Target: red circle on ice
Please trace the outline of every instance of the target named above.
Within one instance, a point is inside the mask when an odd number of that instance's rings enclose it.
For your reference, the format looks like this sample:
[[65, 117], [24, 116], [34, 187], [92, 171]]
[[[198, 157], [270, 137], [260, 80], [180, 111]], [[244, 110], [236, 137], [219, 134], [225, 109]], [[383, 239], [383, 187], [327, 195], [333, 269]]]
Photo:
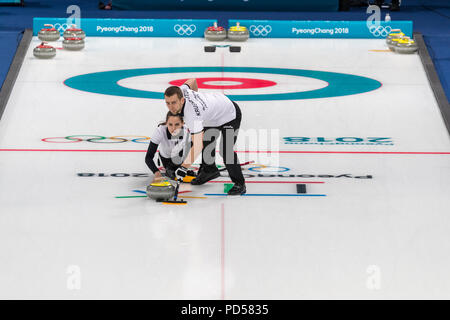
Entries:
[[[197, 82], [199, 88], [204, 89], [251, 89], [268, 87], [276, 85], [277, 83], [272, 81], [259, 79], [244, 78], [222, 77], [209, 77], [207, 78], [196, 78]], [[188, 79], [178, 79], [170, 82], [171, 85], [180, 86]], [[214, 82], [227, 82], [224, 84], [214, 84]]]

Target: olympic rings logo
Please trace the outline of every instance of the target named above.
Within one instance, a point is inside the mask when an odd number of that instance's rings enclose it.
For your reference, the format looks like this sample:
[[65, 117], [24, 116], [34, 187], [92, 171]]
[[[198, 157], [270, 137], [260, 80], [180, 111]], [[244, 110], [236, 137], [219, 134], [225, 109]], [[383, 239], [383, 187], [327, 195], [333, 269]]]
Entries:
[[393, 29], [389, 26], [384, 27], [380, 25], [373, 25], [369, 27], [369, 31], [376, 37], [387, 37], [392, 30]]
[[248, 168], [249, 171], [258, 172], [277, 173], [289, 171], [290, 169], [286, 167], [276, 167], [272, 166], [260, 165], [255, 164], [255, 166]]
[[251, 25], [249, 29], [255, 37], [256, 36], [261, 36], [265, 37], [266, 36], [272, 31], [272, 27], [270, 25], [266, 25], [266, 26], [261, 25], [255, 26], [257, 25]]
[[95, 135], [70, 135], [72, 136], [60, 137], [54, 137], [44, 138], [40, 140], [48, 143], [77, 143], [81, 142], [100, 143], [122, 143], [129, 142], [149, 144], [150, 137], [144, 136], [133, 136], [129, 135], [108, 137], [101, 136]]
[[177, 24], [174, 26], [174, 30], [177, 34], [181, 35], [185, 35], [189, 36], [193, 34], [196, 30], [196, 26], [194, 24], [188, 25], [185, 24], [181, 25]]
[[54, 28], [61, 33], [62, 33], [68, 29], [69, 27], [69, 25], [65, 23], [61, 24], [60, 23], [56, 23], [55, 25], [54, 23]]

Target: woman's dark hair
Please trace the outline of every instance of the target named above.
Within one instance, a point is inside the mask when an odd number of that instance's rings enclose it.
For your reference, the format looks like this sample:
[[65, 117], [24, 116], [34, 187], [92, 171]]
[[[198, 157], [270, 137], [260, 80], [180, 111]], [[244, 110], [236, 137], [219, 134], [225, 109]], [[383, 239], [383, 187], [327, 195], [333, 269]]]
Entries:
[[169, 110], [166, 115], [166, 118], [164, 122], [161, 122], [157, 125], [159, 126], [167, 124], [167, 122], [170, 116], [171, 117], [178, 117], [182, 123], [184, 121], [183, 118], [184, 117], [180, 114], [175, 114], [177, 115], [172, 114]]

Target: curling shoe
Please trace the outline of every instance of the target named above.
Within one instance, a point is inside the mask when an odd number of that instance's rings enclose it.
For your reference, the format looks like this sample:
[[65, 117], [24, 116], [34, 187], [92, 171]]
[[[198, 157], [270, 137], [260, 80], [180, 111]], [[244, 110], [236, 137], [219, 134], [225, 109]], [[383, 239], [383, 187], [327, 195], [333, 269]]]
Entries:
[[236, 195], [241, 195], [246, 193], [246, 185], [244, 184], [235, 184], [228, 192], [227, 194], [231, 196]]

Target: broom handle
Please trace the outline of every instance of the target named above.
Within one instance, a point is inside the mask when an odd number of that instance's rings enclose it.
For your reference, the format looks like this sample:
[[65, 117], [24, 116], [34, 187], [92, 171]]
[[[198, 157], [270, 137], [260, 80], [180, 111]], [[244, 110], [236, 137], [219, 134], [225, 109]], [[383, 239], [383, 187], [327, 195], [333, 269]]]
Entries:
[[175, 191], [174, 197], [174, 201], [178, 200], [177, 199], [179, 188], [180, 182], [177, 180], [176, 179], [177, 185]]
[[[241, 163], [240, 166], [242, 166], [247, 165], [255, 162], [253, 161], [247, 161], [249, 162]], [[219, 171], [223, 171], [226, 170], [226, 167], [219, 169]]]

